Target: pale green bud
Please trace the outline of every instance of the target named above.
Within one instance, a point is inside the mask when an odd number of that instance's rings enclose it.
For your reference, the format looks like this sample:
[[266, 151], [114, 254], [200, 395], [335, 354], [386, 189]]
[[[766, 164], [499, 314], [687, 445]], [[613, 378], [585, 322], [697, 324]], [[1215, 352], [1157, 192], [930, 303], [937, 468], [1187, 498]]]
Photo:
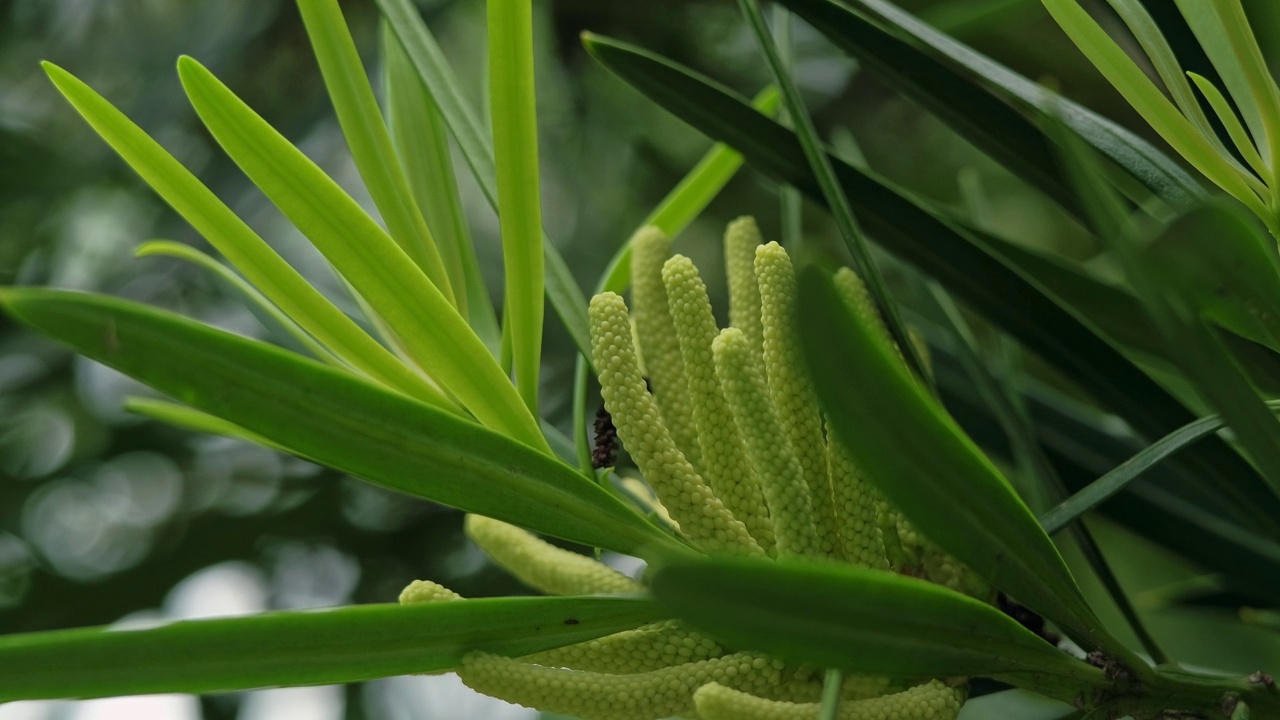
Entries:
[[733, 417], [739, 427], [751, 461], [755, 468], [769, 509], [779, 556], [826, 557], [815, 530], [809, 489], [804, 480], [802, 471], [768, 394], [768, 390], [742, 331], [736, 328], [726, 328], [713, 341], [713, 352], [718, 376]]
[[768, 551], [774, 548], [773, 530], [755, 472], [748, 460], [737, 425], [730, 415], [716, 372], [711, 346], [718, 332], [705, 286], [691, 260], [677, 254], [665, 263], [663, 273], [670, 309], [684, 364], [703, 460], [703, 475], [734, 516], [743, 522], [760, 545]]
[[604, 400], [624, 445], [672, 518], [686, 536], [702, 549], [763, 555], [762, 550], [748, 532], [744, 524], [733, 516], [684, 456], [661, 421], [656, 404], [646, 389], [632, 348], [627, 309], [621, 297], [613, 293], [603, 293], [592, 298], [589, 310], [594, 362], [598, 372]]
[[769, 392], [785, 435], [789, 440], [810, 493], [814, 523], [823, 556], [833, 556], [838, 535], [838, 527], [828, 471], [821, 416], [817, 397], [800, 354], [800, 342], [796, 326], [797, 294], [795, 274], [789, 256], [779, 244], [772, 242], [756, 249], [755, 268], [762, 308], [764, 369]]
[[632, 238], [632, 302], [635, 318], [635, 331], [646, 372], [662, 419], [675, 443], [693, 467], [701, 468], [701, 454], [691, 407], [688, 400], [688, 387], [683, 362], [675, 333], [661, 274], [662, 267], [669, 255], [671, 242], [659, 228], [648, 226], [639, 230]]
[[528, 586], [549, 594], [564, 595], [581, 595], [638, 592], [642, 589], [636, 582], [594, 559], [555, 546], [522, 529], [504, 522], [469, 513], [465, 519], [465, 533], [497, 564]]

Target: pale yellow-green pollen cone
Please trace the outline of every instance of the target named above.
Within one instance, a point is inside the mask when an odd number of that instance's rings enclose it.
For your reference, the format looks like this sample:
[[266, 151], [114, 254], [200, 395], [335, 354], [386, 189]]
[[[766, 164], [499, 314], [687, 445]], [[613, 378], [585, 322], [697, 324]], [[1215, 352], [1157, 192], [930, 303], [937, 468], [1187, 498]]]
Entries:
[[733, 516], [680, 451], [660, 418], [656, 404], [645, 387], [631, 343], [630, 324], [625, 304], [619, 295], [604, 292], [591, 300], [589, 311], [594, 363], [598, 371], [603, 397], [623, 444], [683, 534], [704, 550], [763, 555], [763, 550], [751, 537], [744, 524]]
[[774, 534], [756, 474], [748, 460], [737, 425], [730, 414], [715, 368], [712, 345], [718, 331], [704, 284], [691, 260], [677, 254], [665, 263], [663, 273], [670, 309], [681, 351], [689, 387], [689, 399], [692, 406], [703, 456], [703, 474], [715, 493], [738, 519], [744, 522], [751, 534], [767, 552], [774, 548]]

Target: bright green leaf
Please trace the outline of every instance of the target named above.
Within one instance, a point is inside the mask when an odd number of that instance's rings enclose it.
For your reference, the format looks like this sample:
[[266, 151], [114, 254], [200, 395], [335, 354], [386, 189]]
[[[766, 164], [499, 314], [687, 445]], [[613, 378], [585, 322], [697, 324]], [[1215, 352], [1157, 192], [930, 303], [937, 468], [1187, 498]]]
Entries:
[[57, 88], [105, 141], [163, 198], [272, 301], [343, 360], [381, 382], [414, 397], [442, 407], [458, 409], [456, 404], [371, 338], [363, 330], [315, 289], [179, 162], [113, 106], [77, 78], [49, 62], [43, 67]]
[[328, 91], [355, 164], [391, 236], [425, 273], [444, 297], [456, 306], [453, 290], [439, 250], [413, 197], [379, 109], [367, 76], [337, 0], [298, 0], [298, 6]]
[[532, 0], [487, 0], [489, 71], [500, 229], [503, 248], [505, 287], [504, 332], [509, 328], [511, 334], [514, 374], [517, 388], [526, 405], [537, 415], [543, 316], [543, 260], [541, 248], [542, 227], [533, 60]]
[[0, 702], [50, 698], [82, 698], [151, 693], [206, 693], [269, 687], [347, 683], [391, 676], [442, 671], [456, 667], [465, 653], [474, 650], [510, 655], [521, 655], [588, 640], [639, 626], [658, 617], [651, 602], [636, 598], [501, 598], [407, 605], [369, 605], [317, 611], [277, 612], [236, 618], [182, 621], [147, 629], [82, 629], [0, 636]]
[[[439, 110], [489, 204], [496, 210], [499, 206], [494, 151], [486, 141], [483, 127], [465, 99], [459, 82], [411, 0], [377, 0], [379, 6]], [[590, 357], [591, 349], [586, 300], [555, 245], [544, 232], [542, 236], [546, 296], [567, 329], [580, 353]]]
[[425, 89], [399, 41], [384, 20], [380, 32], [386, 77], [386, 97], [388, 122], [413, 195], [436, 239], [459, 304], [473, 328], [495, 355], [499, 341], [499, 327], [483, 276], [480, 271], [455, 176], [446, 126], [437, 106]]
[[396, 334], [406, 351], [485, 425], [500, 431], [534, 448], [550, 452], [537, 423], [487, 349], [445, 297], [364, 210], [330, 178], [195, 60], [185, 56], [179, 62], [179, 73], [191, 102], [212, 134], [254, 182], [343, 275]]
[[106, 297], [42, 289], [8, 289], [2, 299], [12, 316], [72, 347], [76, 351], [134, 377], [188, 405], [264, 437], [304, 457], [392, 489], [580, 543], [643, 556], [663, 547], [678, 551], [683, 547], [607, 492], [561, 462], [508, 437], [296, 355], [145, 306]]

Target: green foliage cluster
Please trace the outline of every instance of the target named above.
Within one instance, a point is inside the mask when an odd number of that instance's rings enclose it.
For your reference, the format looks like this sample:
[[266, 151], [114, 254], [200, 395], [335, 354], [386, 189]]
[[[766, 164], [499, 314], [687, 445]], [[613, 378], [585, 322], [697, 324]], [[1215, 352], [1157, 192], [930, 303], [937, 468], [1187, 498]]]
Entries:
[[[541, 223], [530, 2], [489, 0], [490, 134], [410, 0], [380, 0], [387, 102], [380, 108], [336, 0], [297, 2], [351, 155], [385, 227], [197, 60], [179, 60], [181, 85], [203, 123], [232, 160], [337, 270], [364, 315], [359, 323], [325, 297], [162, 146], [71, 72], [46, 64], [51, 81], [106, 142], [230, 264], [185, 246], [152, 242], [141, 253], [181, 256], [226, 277], [312, 355], [307, 357], [135, 303], [87, 293], [7, 287], [0, 298], [11, 317], [149, 385], [176, 401], [135, 400], [133, 409], [188, 428], [255, 441], [383, 486], [473, 513], [470, 534], [530, 584], [565, 597], [464, 600], [430, 584], [407, 588], [404, 603], [182, 623], [129, 633], [92, 629], [0, 636], [0, 701], [349, 682], [392, 675], [457, 670], [487, 692], [536, 687], [528, 702], [603, 717], [625, 706], [636, 718], [695, 711], [705, 716], [954, 718], [969, 679], [986, 678], [1063, 702], [1061, 717], [1280, 717], [1280, 693], [1270, 675], [1217, 673], [1166, 653], [1123, 590], [1084, 517], [1096, 509], [1213, 573], [1217, 601], [1238, 607], [1280, 605], [1280, 426], [1268, 401], [1280, 390], [1280, 269], [1275, 234], [1276, 92], [1237, 0], [1179, 4], [1245, 118], [1241, 123], [1212, 83], [1192, 77], [1222, 126], [1212, 125], [1139, 2], [1112, 2], [1158, 67], [1176, 111], [1072, 0], [1045, 1], [1063, 27], [1180, 155], [1239, 202], [1216, 196], [1167, 154], [1108, 120], [1018, 75], [883, 0], [783, 0], [779, 2], [1054, 203], [1108, 252], [1114, 276], [1021, 245], [839, 157], [823, 144], [790, 75], [789, 58], [753, 0], [739, 2], [777, 86], [751, 102], [702, 75], [639, 47], [590, 34], [582, 42], [598, 62], [718, 143], [619, 252], [589, 305]], [[776, 245], [756, 252], [754, 296], [730, 239], [731, 329], [716, 336], [689, 263], [666, 260], [667, 246], [745, 162], [785, 188], [788, 228], [799, 226], [795, 191], [828, 208], [864, 287], [783, 237], [805, 268], [788, 276]], [[1064, 384], [1129, 425], [1146, 447], [1118, 449], [1099, 415], [1074, 414], [989, 372], [974, 317], [1034, 353]], [[580, 351], [571, 439], [543, 422], [537, 404], [544, 296]], [[506, 291], [500, 312], [489, 302], [461, 210], [450, 141], [499, 215]], [[649, 486], [596, 467], [586, 428], [591, 373], [597, 374], [625, 445]], [[919, 271], [907, 273], [943, 338], [930, 343], [967, 373], [933, 369], [869, 243]], [[1066, 529], [1129, 627], [1109, 627], [1049, 536]], [[544, 543], [529, 532], [644, 558], [650, 567], [642, 585]], [[614, 671], [564, 684], [578, 705], [559, 704], [556, 672], [608, 656]], [[942, 401], [974, 407], [998, 440], [978, 444]], [[643, 357], [636, 358], [620, 295], [631, 284]], [[807, 668], [806, 697], [776, 695], [795, 668]], [[1273, 613], [1250, 611], [1240, 620], [1274, 633]], [[713, 417], [728, 408], [743, 455]], [[996, 444], [1005, 447], [1009, 473], [986, 454]], [[860, 523], [839, 514], [849, 507], [873, 508]], [[1068, 639], [1055, 646], [1044, 620]]]

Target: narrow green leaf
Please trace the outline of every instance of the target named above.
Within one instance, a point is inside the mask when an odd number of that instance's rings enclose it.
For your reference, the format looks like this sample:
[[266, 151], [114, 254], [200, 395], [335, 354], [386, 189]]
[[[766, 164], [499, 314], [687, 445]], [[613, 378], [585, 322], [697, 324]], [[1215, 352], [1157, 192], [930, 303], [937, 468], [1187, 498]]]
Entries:
[[1209, 103], [1237, 149], [1257, 174], [1264, 178], [1269, 176], [1269, 172], [1253, 141], [1237, 116], [1234, 110], [1223, 94], [1206, 78], [1195, 73], [1187, 73]]
[[[1124, 418], [1142, 435], [1155, 439], [1196, 418], [1182, 404], [1059, 303], [1030, 271], [1014, 264], [1019, 250], [1008, 242], [1001, 250], [989, 243], [989, 236], [966, 229], [878, 176], [832, 158], [837, 174], [872, 241], [941, 282], [947, 289], [1074, 380], [1095, 399]], [[745, 101], [719, 85], [650, 52], [598, 36], [589, 37], [587, 49], [608, 68], [696, 128], [742, 152], [747, 162], [781, 182], [792, 184], [816, 202], [824, 201], [796, 139], [786, 128], [750, 109]], [[1212, 492], [1227, 493], [1234, 511], [1260, 528], [1280, 528], [1280, 503], [1256, 481], [1256, 473], [1242, 457], [1220, 440], [1210, 439], [1181, 456], [1177, 463]]]
[[662, 548], [677, 552], [683, 547], [608, 493], [561, 462], [508, 437], [278, 348], [204, 326], [176, 315], [116, 299], [63, 291], [24, 289], [6, 289], [0, 298], [12, 316], [72, 347], [76, 351], [134, 377], [188, 405], [264, 437], [304, 457], [395, 490], [583, 544], [643, 555]]
[[388, 122], [413, 195], [437, 241], [459, 305], [473, 328], [495, 355], [499, 342], [499, 325], [477, 258], [458, 189], [445, 122], [433, 99], [426, 91], [400, 43], [384, 20], [380, 32], [385, 67]]
[[1213, 4], [1225, 32], [1228, 43], [1243, 74], [1249, 93], [1261, 116], [1262, 132], [1269, 150], [1269, 164], [1272, 169], [1270, 176], [1266, 176], [1275, 186], [1280, 170], [1280, 91], [1275, 82], [1249, 23], [1240, 0], [1213, 0]]
[[650, 587], [662, 607], [729, 644], [765, 652], [792, 661], [860, 673], [910, 677], [1034, 672], [1075, 677], [1086, 683], [1099, 681], [1097, 671], [1061, 652], [992, 607], [937, 585], [892, 573], [827, 564], [818, 565], [718, 558], [712, 560], [664, 563], [658, 566]]
[[1266, 218], [1268, 214], [1265, 206], [1242, 176], [1242, 171], [1231, 166], [1160, 91], [1145, 74], [1074, 0], [1041, 0], [1059, 25], [1086, 56], [1156, 132], [1200, 172], [1224, 190], [1244, 203], [1260, 217]]
[[[1204, 112], [1176, 55], [1153, 18], [1139, 0], [1107, 0], [1108, 4], [1124, 22], [1140, 45], [1183, 116], [1192, 123], [1198, 132], [1209, 141], [1224, 159], [1232, 163], [1237, 163], [1219, 139], [1215, 129]], [[1252, 187], [1258, 190], [1265, 188], [1256, 178], [1248, 177]], [[1250, 144], [1250, 150], [1256, 153]]]
[[[1224, 577], [1234, 587], [1248, 590], [1253, 597], [1280, 599], [1280, 546], [1231, 518], [1230, 509], [1212, 486], [1205, 488], [1201, 477], [1172, 461], [1152, 468], [1099, 508], [1103, 513], [1162, 546]], [[1135, 440], [1128, 432], [1110, 425], [1106, 415], [1029, 378], [1022, 383], [1029, 411], [1038, 426], [1038, 437], [1070, 489], [1077, 492], [1140, 452], [1146, 445]], [[964, 420], [966, 429], [985, 447], [997, 449], [1003, 439], [996, 421], [990, 414], [968, 376], [955, 370], [956, 362], [944, 345], [932, 345], [939, 383], [947, 407]]]
[[53, 83], [90, 125], [153, 189], [216, 248], [278, 307], [350, 365], [388, 386], [432, 404], [462, 413], [455, 403], [374, 340], [314, 288], [193, 175], [148, 135], [88, 86], [58, 66], [45, 62], [43, 67]]
[[541, 247], [542, 222], [540, 200], [531, 0], [488, 0], [488, 28], [489, 72], [499, 217], [504, 261], [506, 320], [510, 325], [515, 381], [520, 394], [533, 414], [537, 414], [543, 315], [543, 267]]
[[217, 417], [179, 404], [152, 398], [130, 397], [125, 399], [124, 410], [192, 431], [240, 439], [284, 452], [289, 451], [270, 440]]
[[446, 300], [455, 305], [453, 290], [439, 250], [412, 195], [365, 71], [337, 0], [298, 0], [298, 6], [329, 94], [355, 164], [393, 239], [430, 279]]
[[[439, 109], [462, 154], [490, 205], [498, 210], [498, 191], [493, 150], [486, 141], [483, 127], [472, 110], [467, 104], [460, 85], [443, 53], [428, 30], [412, 0], [377, 0], [378, 5], [394, 31], [427, 90]], [[590, 357], [591, 351], [586, 299], [552, 240], [543, 231], [542, 238], [546, 296], [568, 331], [580, 353]]]
[[1252, 94], [1246, 71], [1239, 62], [1233, 43], [1214, 0], [1173, 0], [1209, 60], [1223, 81], [1229, 94], [1239, 109], [1263, 157], [1270, 155], [1266, 125], [1258, 104], [1261, 98]]
[[82, 698], [155, 693], [208, 693], [269, 687], [346, 683], [392, 676], [443, 671], [456, 667], [467, 652], [475, 650], [516, 656], [572, 644], [633, 628], [658, 617], [651, 601], [637, 598], [494, 598], [411, 605], [367, 605], [317, 611], [277, 612], [235, 618], [182, 621], [147, 629], [119, 630], [95, 628], [0, 636], [0, 702], [53, 698]]
[[[1041, 516], [1039, 520], [1047, 533], [1054, 534], [1118, 493], [1148, 470], [1183, 448], [1223, 428], [1225, 424], [1220, 416], [1215, 415], [1200, 419], [1182, 427], [1144, 449]], [[1280, 411], [1280, 401], [1271, 401], [1266, 404], [1274, 411]]]
[[1096, 646], [1107, 646], [1107, 639], [1054, 545], [1007, 481], [939, 405], [904, 369], [896, 353], [841, 302], [828, 276], [816, 268], [807, 269], [800, 283], [800, 328], [805, 359], [832, 430], [844, 442], [866, 476], [922, 533], [997, 587]]
[[216, 139], [244, 171], [353, 286], [395, 333], [407, 352], [486, 426], [493, 428], [537, 449], [550, 452], [536, 421], [488, 351], [451, 304], [381, 228], [338, 185], [195, 60], [184, 56], [179, 62], [179, 74], [193, 106]]
[[1264, 318], [1274, 301], [1273, 289], [1280, 286], [1274, 245], [1256, 236], [1250, 223], [1219, 203], [1206, 203], [1171, 222], [1151, 242], [1143, 242], [1119, 198], [1101, 183], [1091, 155], [1072, 135], [1058, 129], [1064, 161], [1088, 207], [1099, 237], [1119, 262], [1127, 278], [1161, 332], [1170, 351], [1198, 394], [1223, 415], [1274, 495], [1280, 498], [1280, 425], [1223, 346], [1216, 331], [1204, 321], [1205, 314], [1224, 308], [1223, 295], [1230, 299], [1233, 290], [1241, 289], [1250, 313]]
[[774, 81], [780, 89], [787, 112], [805, 156], [858, 273], [865, 283], [872, 299], [878, 308], [890, 335], [917, 376], [926, 380], [929, 376], [919, 352], [911, 341], [896, 304], [889, 294], [882, 276], [870, 253], [869, 244], [851, 208], [843, 187], [838, 181], [830, 159], [824, 150], [812, 120], [795, 85], [781, 59], [772, 35], [756, 0], [739, 0], [739, 4], [767, 60]]
[[926, 107], [992, 157], [1070, 211], [1080, 214], [1076, 192], [1054, 163], [1052, 145], [1033, 119], [1058, 111], [1070, 127], [1096, 149], [1171, 206], [1182, 207], [1205, 194], [1197, 181], [1177, 164], [1134, 133], [1012, 71], [932, 27], [888, 0], [779, 0], [900, 91]]
[[191, 262], [214, 274], [244, 296], [251, 305], [267, 315], [315, 357], [329, 364], [339, 367], [346, 366], [255, 288], [232, 270], [206, 254], [190, 246], [171, 241], [153, 240], [142, 244], [135, 251], [135, 257], [166, 256], [182, 259]]

